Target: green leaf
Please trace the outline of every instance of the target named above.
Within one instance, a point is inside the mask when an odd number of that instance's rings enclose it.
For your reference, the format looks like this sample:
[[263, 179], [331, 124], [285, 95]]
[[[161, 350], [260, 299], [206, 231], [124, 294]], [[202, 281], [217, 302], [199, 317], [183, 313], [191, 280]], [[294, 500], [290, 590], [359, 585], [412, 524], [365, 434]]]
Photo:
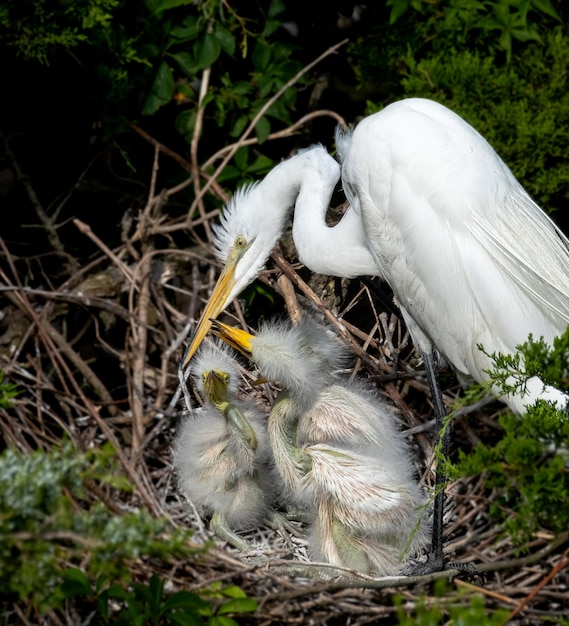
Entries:
[[247, 167], [247, 172], [255, 176], [261, 176], [267, 173], [275, 164], [273, 160], [261, 154], [254, 162]]
[[145, 115], [152, 115], [161, 107], [170, 102], [172, 98], [174, 90], [174, 78], [171, 68], [165, 62], [161, 62], [158, 71], [150, 92], [143, 106], [142, 113]]
[[235, 38], [228, 29], [226, 29], [221, 23], [216, 23], [214, 34], [218, 40], [224, 52], [230, 56], [233, 56], [235, 51], [236, 46], [236, 42]]
[[155, 14], [160, 13], [167, 10], [181, 6], [190, 5], [194, 5], [194, 0], [144, 0], [146, 5], [151, 12]]
[[242, 171], [239, 169], [231, 165], [227, 165], [220, 174], [217, 179], [219, 183], [225, 183], [238, 180], [242, 175]]
[[219, 607], [216, 614], [221, 615], [229, 613], [235, 613], [254, 612], [258, 608], [258, 604], [254, 599], [247, 597], [242, 598], [236, 598], [226, 602]]
[[390, 24], [394, 24], [401, 17], [406, 13], [409, 8], [411, 4], [410, 0], [387, 0], [386, 6], [392, 6], [389, 20]]
[[107, 597], [119, 600], [124, 600], [128, 599], [131, 594], [125, 589], [121, 585], [115, 584], [112, 585], [103, 592]]
[[271, 20], [280, 14], [285, 10], [285, 5], [283, 0], [271, 0], [268, 11], [268, 18]]
[[247, 115], [241, 115], [234, 124], [232, 128], [229, 133], [231, 137], [236, 137], [240, 136], [245, 129], [249, 122]]
[[174, 624], [177, 624], [181, 626], [204, 626], [205, 624], [204, 620], [198, 615], [190, 613], [173, 613], [168, 616], [170, 621]]
[[194, 609], [202, 611], [208, 610], [211, 614], [211, 605], [196, 594], [186, 591], [179, 591], [169, 596], [164, 603], [164, 609], [170, 611], [174, 609]]
[[259, 144], [263, 144], [265, 140], [266, 140], [270, 133], [271, 129], [270, 123], [266, 116], [262, 116], [255, 126], [255, 131], [259, 141]]
[[211, 66], [218, 58], [221, 52], [221, 44], [218, 38], [210, 33], [206, 33], [204, 37], [198, 40], [194, 45], [195, 62], [198, 69], [200, 70]]
[[250, 83], [245, 81], [238, 81], [231, 84], [233, 94], [242, 95], [246, 95], [252, 93], [252, 87]]
[[531, 3], [534, 8], [543, 13], [552, 17], [561, 23], [561, 18], [553, 5], [552, 6], [551, 0], [531, 0]]
[[179, 114], [175, 121], [175, 125], [177, 132], [187, 138], [191, 138], [194, 128], [197, 117], [197, 113], [195, 109], [188, 109]]
[[249, 155], [249, 150], [247, 146], [243, 146], [237, 150], [234, 156], [234, 160], [237, 167], [244, 172], [247, 166]]
[[222, 594], [227, 597], [234, 598], [247, 598], [247, 594], [243, 590], [242, 588], [236, 585], [229, 585], [221, 589]]
[[163, 599], [164, 585], [164, 580], [154, 573], [153, 573], [148, 586], [148, 599], [150, 610], [154, 615], [158, 616], [160, 612], [160, 608]]
[[254, 48], [252, 55], [252, 59], [254, 66], [257, 71], [263, 72], [267, 70], [272, 55], [271, 48], [267, 45], [261, 42], [257, 42]]
[[187, 16], [181, 24], [174, 26], [170, 32], [170, 37], [176, 39], [176, 43], [186, 42], [196, 38], [202, 31], [203, 27], [195, 16]]
[[179, 52], [177, 53], [169, 53], [169, 56], [173, 58], [178, 64], [183, 72], [190, 78], [194, 78], [196, 74], [200, 69], [196, 61], [195, 57], [188, 52]]
[[68, 568], [63, 573], [63, 583], [59, 586], [65, 598], [77, 596], [89, 596], [93, 594], [90, 582], [84, 572], [79, 569], [73, 568]]
[[224, 616], [213, 616], [210, 620], [210, 626], [239, 626], [238, 622], [232, 618]]

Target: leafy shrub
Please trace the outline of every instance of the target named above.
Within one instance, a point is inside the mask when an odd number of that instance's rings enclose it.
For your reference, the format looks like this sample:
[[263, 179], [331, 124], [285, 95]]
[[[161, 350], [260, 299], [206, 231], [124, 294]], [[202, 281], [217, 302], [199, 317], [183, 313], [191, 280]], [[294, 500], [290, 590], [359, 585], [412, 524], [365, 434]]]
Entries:
[[55, 448], [49, 453], [39, 450], [26, 455], [12, 449], [6, 449], [0, 457], [0, 585], [2, 599], [24, 604], [40, 614], [58, 606], [61, 601], [62, 570], [69, 567], [81, 567], [89, 577], [101, 577], [126, 584], [131, 580], [131, 563], [140, 558], [155, 558], [165, 560], [173, 556], [189, 555], [188, 540], [190, 532], [172, 529], [167, 520], [152, 518], [147, 511], [135, 510], [118, 515], [109, 510], [102, 502], [92, 501], [85, 484], [95, 483], [108, 489], [128, 490], [128, 482], [118, 473], [112, 450], [107, 447], [80, 455], [69, 443], [59, 449]]
[[83, 0], [79, 2], [72, 0], [20, 0], [3, 2], [0, 8], [0, 41], [3, 41], [19, 55], [28, 60], [36, 60], [46, 64], [59, 49], [70, 49], [89, 41], [90, 36], [99, 37], [104, 33], [108, 33], [115, 11], [122, 0]]
[[[470, 455], [460, 451], [456, 470], [459, 475], [484, 474], [486, 487], [494, 493], [490, 514], [504, 524], [504, 529], [522, 550], [536, 530], [543, 527], [557, 533], [569, 527], [569, 510], [565, 504], [569, 487], [569, 418], [566, 413], [555, 408], [550, 403], [540, 400], [528, 409], [527, 414], [521, 417], [505, 412], [499, 420], [504, 432], [503, 438], [493, 447], [480, 443]], [[492, 355], [496, 368], [489, 374], [504, 393], [523, 390], [528, 377], [540, 376], [544, 381], [565, 391], [569, 391], [569, 329], [549, 347], [541, 340], [535, 341], [531, 338], [520, 347], [516, 355]]]
[[[78, 3], [67, 0], [43, 0], [39, 2], [8, 0], [0, 10], [0, 42], [26, 60], [57, 64], [60, 52], [72, 51], [96, 81], [91, 81], [91, 97], [100, 103], [103, 113], [103, 129], [111, 133], [144, 115], [152, 116], [167, 105], [176, 128], [187, 140], [191, 140], [199, 108], [212, 104], [214, 110], [206, 116], [206, 123], [222, 129], [231, 137], [237, 137], [271, 95], [277, 92], [302, 66], [293, 59], [294, 46], [276, 35], [280, 25], [278, 17], [285, 7], [281, 0], [264, 1], [261, 7], [243, 7], [240, 14], [217, 0], [147, 0], [134, 6], [126, 0], [84, 0]], [[294, 107], [296, 91], [290, 88], [261, 118], [256, 127], [257, 136], [262, 142], [270, 132], [273, 121], [290, 123], [290, 112]], [[205, 99], [199, 102], [203, 70], [215, 67], [206, 85]]]

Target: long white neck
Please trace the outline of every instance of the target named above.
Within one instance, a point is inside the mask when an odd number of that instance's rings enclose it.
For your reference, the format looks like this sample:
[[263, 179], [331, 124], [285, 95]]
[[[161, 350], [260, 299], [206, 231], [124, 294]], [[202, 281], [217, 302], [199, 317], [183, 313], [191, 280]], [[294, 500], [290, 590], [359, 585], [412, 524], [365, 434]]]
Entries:
[[324, 149], [313, 151], [314, 165], [310, 170], [306, 170], [296, 199], [293, 226], [293, 237], [300, 261], [314, 272], [341, 277], [352, 278], [357, 276], [377, 274], [377, 266], [366, 244], [366, 237], [360, 215], [353, 207], [349, 207], [339, 223], [332, 227], [327, 225], [326, 216], [335, 187], [340, 177], [340, 166]]

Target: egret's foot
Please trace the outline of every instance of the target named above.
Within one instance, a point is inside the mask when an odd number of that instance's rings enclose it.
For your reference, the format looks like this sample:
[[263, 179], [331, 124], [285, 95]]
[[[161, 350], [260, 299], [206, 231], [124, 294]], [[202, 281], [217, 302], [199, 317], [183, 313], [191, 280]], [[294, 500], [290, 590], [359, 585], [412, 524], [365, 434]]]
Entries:
[[485, 575], [481, 572], [478, 569], [473, 563], [469, 563], [451, 562], [451, 563], [446, 564], [445, 570], [455, 570], [460, 571], [466, 574], [469, 580], [473, 583], [482, 584], [485, 579]]
[[470, 563], [449, 562], [445, 562], [441, 559], [433, 558], [430, 553], [426, 562], [413, 564], [406, 568], [402, 573], [407, 576], [424, 576], [435, 572], [453, 570], [464, 572], [471, 578], [480, 578], [481, 574], [474, 564]]
[[270, 563], [271, 559], [269, 556], [258, 551], [253, 550], [249, 552], [245, 552], [240, 555], [241, 560], [248, 565], [261, 566], [266, 566]]
[[441, 555], [436, 555], [430, 552], [425, 562], [414, 563], [406, 568], [402, 573], [407, 576], [423, 576], [446, 569], [446, 565]]

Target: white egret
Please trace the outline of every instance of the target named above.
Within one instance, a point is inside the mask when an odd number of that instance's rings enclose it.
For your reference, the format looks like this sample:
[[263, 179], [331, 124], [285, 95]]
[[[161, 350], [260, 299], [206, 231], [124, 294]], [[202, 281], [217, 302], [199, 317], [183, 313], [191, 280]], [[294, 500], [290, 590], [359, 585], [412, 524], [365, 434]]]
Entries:
[[[397, 102], [361, 121], [352, 133], [338, 136], [338, 150], [342, 163], [342, 183], [351, 206], [337, 226], [329, 228], [324, 219], [340, 170], [337, 162], [320, 146], [313, 147], [276, 166], [261, 182], [236, 193], [214, 234], [217, 254], [226, 263], [182, 362], [186, 366], [216, 316], [257, 276], [282, 233], [294, 206], [293, 236], [301, 261], [314, 271], [337, 276], [379, 275], [391, 286], [415, 342], [423, 354], [439, 423], [444, 413], [441, 396], [437, 395], [432, 353], [437, 349], [461, 376], [469, 376], [480, 382], [487, 380], [492, 363], [486, 353], [511, 353], [532, 334], [550, 344], [569, 324], [569, 242], [549, 217], [536, 205], [489, 144], [469, 124], [447, 108], [430, 100], [412, 98]], [[531, 379], [526, 394], [501, 398], [515, 411], [523, 414], [526, 405], [543, 396], [565, 405], [566, 397], [555, 389], [544, 389], [541, 380]], [[435, 567], [442, 566], [442, 549], [436, 545]], [[441, 499], [435, 519], [442, 517]]]
[[342, 347], [332, 333], [305, 317], [296, 327], [285, 323], [265, 324], [255, 336], [217, 321], [213, 323], [216, 334], [254, 360], [264, 378], [282, 383], [283, 390], [276, 400], [268, 418], [268, 433], [276, 465], [292, 502], [307, 511], [313, 520], [310, 543], [312, 556], [338, 566], [386, 575], [398, 573], [404, 556], [417, 553], [426, 543], [424, 496], [414, 476], [408, 448], [396, 424], [393, 408], [365, 386], [334, 376], [334, 370], [342, 358]]
[[236, 364], [226, 351], [212, 346], [204, 346], [192, 366], [192, 372], [198, 387], [205, 397], [205, 406], [194, 411], [192, 416], [185, 419], [177, 434], [173, 449], [173, 465], [177, 472], [180, 489], [190, 501], [212, 515], [210, 526], [219, 537], [241, 550], [251, 549], [248, 543], [233, 531], [248, 529], [275, 518], [271, 508], [275, 489], [274, 481], [270, 479], [269, 466], [271, 455], [266, 432], [266, 419], [253, 404], [244, 400], [237, 407], [228, 397], [237, 390], [238, 373]]
[[[340, 173], [339, 164], [319, 145], [278, 164], [261, 182], [238, 191], [222, 216], [215, 232], [215, 251], [226, 264], [183, 360], [186, 366], [216, 316], [258, 275], [279, 239], [294, 206], [293, 236], [301, 261], [312, 271], [337, 276], [379, 275], [392, 287], [417, 347], [427, 356], [438, 349], [459, 374], [487, 381], [491, 360], [476, 347], [481, 343], [487, 352], [511, 353], [531, 335], [551, 343], [569, 324], [569, 240], [531, 199], [490, 145], [464, 120], [444, 106], [430, 100], [413, 98], [395, 103], [361, 121], [352, 133], [338, 136], [338, 150], [342, 164], [342, 183], [351, 206], [335, 227], [328, 227], [324, 217]], [[514, 397], [503, 398], [519, 414], [543, 391], [538, 381], [531, 381], [526, 398]], [[550, 398], [566, 400], [550, 389]]]

